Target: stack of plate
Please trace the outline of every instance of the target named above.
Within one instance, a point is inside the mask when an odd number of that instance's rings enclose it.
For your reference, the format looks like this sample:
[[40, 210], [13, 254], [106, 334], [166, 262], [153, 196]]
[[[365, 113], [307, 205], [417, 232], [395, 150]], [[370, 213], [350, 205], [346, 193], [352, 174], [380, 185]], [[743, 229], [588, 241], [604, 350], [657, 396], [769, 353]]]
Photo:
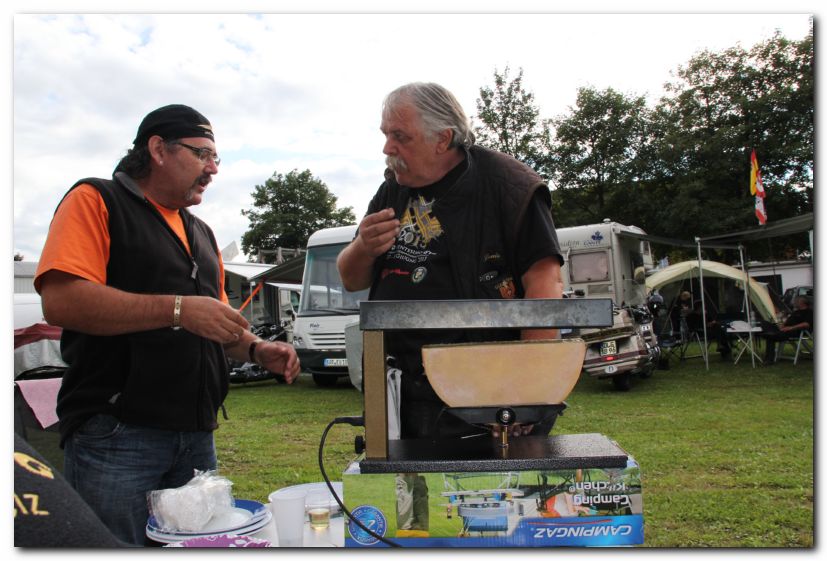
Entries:
[[154, 516], [150, 516], [146, 529], [146, 535], [153, 541], [168, 544], [199, 538], [228, 534], [244, 536], [257, 532], [266, 526], [272, 518], [272, 514], [265, 504], [251, 500], [235, 499], [235, 506], [221, 511], [213, 516], [205, 527], [198, 531], [165, 531], [160, 528]]

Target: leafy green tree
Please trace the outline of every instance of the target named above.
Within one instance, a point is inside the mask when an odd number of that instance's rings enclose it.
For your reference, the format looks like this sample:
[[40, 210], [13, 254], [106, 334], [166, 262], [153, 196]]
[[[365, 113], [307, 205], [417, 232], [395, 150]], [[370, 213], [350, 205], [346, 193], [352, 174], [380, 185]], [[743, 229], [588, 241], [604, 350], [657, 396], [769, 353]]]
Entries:
[[[791, 41], [778, 34], [748, 50], [738, 46], [718, 52], [703, 51], [676, 69], [665, 96], [650, 110], [642, 96], [620, 94], [611, 88], [602, 91], [586, 88], [578, 90], [576, 107], [552, 120], [541, 121], [533, 96], [524, 89], [522, 69], [512, 81], [507, 67], [503, 73], [494, 72], [494, 87], [482, 87], [477, 101], [478, 117], [483, 125], [475, 130], [481, 144], [513, 155], [549, 178], [553, 193], [555, 224], [560, 227], [593, 223], [606, 218], [642, 227], [655, 235], [686, 239], [755, 227], [754, 197], [749, 192], [750, 152], [756, 150], [767, 196], [765, 202], [771, 222], [814, 210], [813, 176], [814, 162], [814, 54], [812, 30], [803, 40]], [[804, 234], [800, 240], [783, 240], [792, 253], [809, 245]], [[759, 259], [772, 252], [771, 244], [765, 244], [750, 254]]]
[[555, 221], [558, 226], [567, 226], [597, 222], [605, 218], [634, 223], [639, 221], [628, 221], [629, 213], [635, 214], [639, 194], [629, 190], [651, 176], [648, 154], [647, 113], [644, 97], [626, 96], [610, 88], [600, 91], [590, 88], [580, 88], [577, 94], [576, 107], [568, 114], [552, 120], [555, 130], [555, 136], [551, 144], [549, 156], [554, 184], [558, 187], [554, 194], [560, 204], [555, 204]]
[[278, 247], [299, 249], [304, 248], [310, 235], [317, 230], [324, 228], [352, 224], [356, 223], [352, 207], [336, 208], [337, 197], [330, 192], [326, 185], [307, 170], [300, 173], [294, 170], [285, 175], [276, 172], [262, 185], [257, 185], [253, 194], [253, 208], [240, 211], [249, 219], [250, 225], [241, 240], [242, 250], [249, 255], [257, 254], [259, 250], [274, 250]]
[[521, 67], [515, 79], [509, 80], [509, 66], [502, 72], [494, 71], [494, 87], [484, 86], [480, 88], [480, 96], [476, 102], [478, 118], [483, 124], [474, 128], [477, 142], [481, 145], [510, 155], [530, 166], [543, 175], [546, 171], [546, 161], [545, 157], [550, 133], [547, 121], [539, 119], [539, 111], [534, 103], [534, 95], [523, 87], [523, 71]]
[[721, 52], [702, 52], [677, 70], [677, 80], [667, 85], [668, 95], [662, 99], [656, 112], [660, 132], [657, 149], [662, 175], [660, 200], [664, 207], [664, 220], [656, 224], [660, 231], [668, 235], [690, 231], [699, 236], [754, 227], [754, 198], [749, 191], [749, 158], [752, 148], [757, 153], [767, 195], [765, 203], [771, 219], [790, 217], [812, 209], [812, 184], [814, 128], [812, 37], [794, 43], [777, 34], [749, 51], [737, 46]]

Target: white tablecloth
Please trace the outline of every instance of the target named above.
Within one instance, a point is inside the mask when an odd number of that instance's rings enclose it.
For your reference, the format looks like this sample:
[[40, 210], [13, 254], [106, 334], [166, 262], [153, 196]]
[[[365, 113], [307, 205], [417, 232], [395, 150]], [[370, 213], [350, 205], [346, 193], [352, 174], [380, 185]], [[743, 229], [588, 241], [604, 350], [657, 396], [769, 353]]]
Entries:
[[[309, 521], [305, 522], [304, 529], [304, 534], [303, 547], [307, 548], [322, 547], [344, 547], [344, 515], [340, 515], [331, 518], [329, 528], [322, 530], [317, 530], [311, 527]], [[257, 532], [251, 535], [251, 537], [268, 540], [273, 547], [278, 547], [278, 536], [274, 517], [266, 526]]]

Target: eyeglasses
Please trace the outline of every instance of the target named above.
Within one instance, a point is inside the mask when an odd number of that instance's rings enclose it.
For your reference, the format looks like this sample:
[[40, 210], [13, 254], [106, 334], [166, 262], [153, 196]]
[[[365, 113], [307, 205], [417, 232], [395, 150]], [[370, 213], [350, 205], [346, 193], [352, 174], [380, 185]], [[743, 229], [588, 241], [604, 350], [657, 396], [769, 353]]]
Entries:
[[180, 142], [173, 143], [186, 148], [195, 154], [200, 161], [205, 164], [211, 161], [217, 166], [221, 163], [221, 158], [210, 149], [205, 147], [197, 147]]

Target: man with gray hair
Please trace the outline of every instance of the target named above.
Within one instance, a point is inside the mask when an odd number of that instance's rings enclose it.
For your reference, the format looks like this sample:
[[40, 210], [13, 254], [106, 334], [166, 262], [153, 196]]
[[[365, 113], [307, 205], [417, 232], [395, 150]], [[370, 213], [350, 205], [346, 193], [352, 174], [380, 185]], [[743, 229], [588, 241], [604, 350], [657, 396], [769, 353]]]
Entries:
[[[475, 145], [470, 123], [458, 101], [445, 87], [431, 83], [410, 83], [390, 93], [383, 104], [381, 130], [386, 139], [383, 151], [387, 162], [384, 181], [370, 203], [353, 242], [340, 253], [338, 267], [346, 289], [352, 291], [369, 288], [371, 300], [404, 300], [562, 298], [561, 266], [563, 261], [550, 209], [552, 196], [543, 179], [531, 168], [507, 155]], [[401, 438], [468, 435], [480, 431], [451, 416], [441, 414], [443, 406], [423, 374], [421, 345], [505, 340], [557, 338], [557, 330], [512, 330], [456, 331], [434, 330], [387, 333], [387, 347], [402, 372]], [[512, 435], [548, 433], [549, 427], [514, 426]]]

